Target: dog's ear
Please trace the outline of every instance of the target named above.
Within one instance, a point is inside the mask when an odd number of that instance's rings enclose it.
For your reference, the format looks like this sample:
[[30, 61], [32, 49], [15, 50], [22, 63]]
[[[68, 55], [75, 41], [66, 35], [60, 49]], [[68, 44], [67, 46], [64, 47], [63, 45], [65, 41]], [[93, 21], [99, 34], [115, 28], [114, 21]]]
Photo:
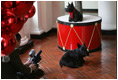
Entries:
[[77, 47], [80, 48], [82, 46], [78, 43], [77, 42]]
[[71, 6], [75, 7], [74, 6], [73, 3], [72, 1]]
[[85, 43], [81, 46], [86, 47], [85, 42], [83, 42]]
[[70, 3], [68, 1], [68, 6], [70, 6]]

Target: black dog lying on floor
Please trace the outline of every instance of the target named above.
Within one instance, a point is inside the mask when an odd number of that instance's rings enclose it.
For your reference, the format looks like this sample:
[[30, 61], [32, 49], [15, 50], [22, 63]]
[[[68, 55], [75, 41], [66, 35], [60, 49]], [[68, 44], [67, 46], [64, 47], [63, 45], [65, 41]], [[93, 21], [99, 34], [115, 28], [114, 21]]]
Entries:
[[76, 68], [80, 66], [83, 66], [84, 62], [85, 62], [83, 58], [83, 57], [88, 56], [89, 56], [89, 53], [87, 51], [87, 47], [86, 49], [85, 43], [81, 46], [80, 47], [79, 43], [77, 43], [78, 48], [74, 50], [66, 52], [62, 57], [59, 63], [61, 67], [65, 66], [73, 68]]
[[83, 17], [81, 13], [75, 9], [74, 5], [72, 4], [74, 3], [69, 4], [69, 2], [67, 8], [65, 8], [66, 12], [69, 12], [70, 15], [69, 18], [70, 23], [72, 21], [77, 22], [78, 21], [82, 21], [83, 19]]

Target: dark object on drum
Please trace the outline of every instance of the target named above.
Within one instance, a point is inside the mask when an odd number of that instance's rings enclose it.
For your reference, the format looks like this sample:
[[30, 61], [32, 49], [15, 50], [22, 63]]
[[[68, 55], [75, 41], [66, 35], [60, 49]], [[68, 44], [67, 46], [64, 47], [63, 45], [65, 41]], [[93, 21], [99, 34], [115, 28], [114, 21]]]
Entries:
[[80, 47], [79, 43], [77, 43], [78, 48], [74, 50], [66, 52], [62, 57], [59, 63], [61, 67], [66, 66], [72, 68], [76, 68], [82, 66], [83, 66], [83, 65], [85, 61], [83, 58], [83, 57], [88, 56], [89, 56], [89, 53], [87, 51], [87, 47], [86, 49], [85, 43], [81, 46]]
[[75, 22], [84, 20], [83, 19], [83, 17], [81, 13], [75, 9], [74, 4], [73, 6], [73, 1], [70, 5], [69, 2], [67, 8], [65, 8], [66, 12], [69, 12], [70, 16], [69, 15], [69, 20], [70, 22], [74, 21]]

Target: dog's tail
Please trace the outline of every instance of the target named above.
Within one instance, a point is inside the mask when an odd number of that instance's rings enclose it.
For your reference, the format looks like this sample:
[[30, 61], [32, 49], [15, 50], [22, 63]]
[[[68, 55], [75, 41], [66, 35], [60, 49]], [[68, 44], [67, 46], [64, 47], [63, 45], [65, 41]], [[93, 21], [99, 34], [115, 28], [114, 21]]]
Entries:
[[62, 61], [60, 60], [59, 64], [62, 69], [63, 66]]

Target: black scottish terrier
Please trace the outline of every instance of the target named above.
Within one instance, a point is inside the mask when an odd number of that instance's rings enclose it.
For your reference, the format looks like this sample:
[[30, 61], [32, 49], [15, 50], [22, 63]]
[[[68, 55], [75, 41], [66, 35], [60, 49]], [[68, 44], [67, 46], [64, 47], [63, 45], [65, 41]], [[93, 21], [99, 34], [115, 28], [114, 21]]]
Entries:
[[72, 4], [74, 3], [69, 4], [69, 2], [67, 8], [65, 8], [66, 12], [69, 12], [70, 16], [69, 15], [69, 20], [70, 22], [74, 21], [75, 22], [84, 20], [83, 19], [83, 17], [81, 13], [75, 9], [74, 5]]
[[86, 49], [85, 43], [81, 46], [80, 47], [79, 43], [77, 43], [78, 48], [74, 50], [66, 52], [61, 58], [61, 59], [59, 63], [61, 67], [66, 66], [72, 68], [76, 68], [80, 66], [84, 66], [83, 65], [85, 61], [83, 58], [83, 57], [88, 56], [89, 56], [89, 53], [87, 51], [87, 47]]

